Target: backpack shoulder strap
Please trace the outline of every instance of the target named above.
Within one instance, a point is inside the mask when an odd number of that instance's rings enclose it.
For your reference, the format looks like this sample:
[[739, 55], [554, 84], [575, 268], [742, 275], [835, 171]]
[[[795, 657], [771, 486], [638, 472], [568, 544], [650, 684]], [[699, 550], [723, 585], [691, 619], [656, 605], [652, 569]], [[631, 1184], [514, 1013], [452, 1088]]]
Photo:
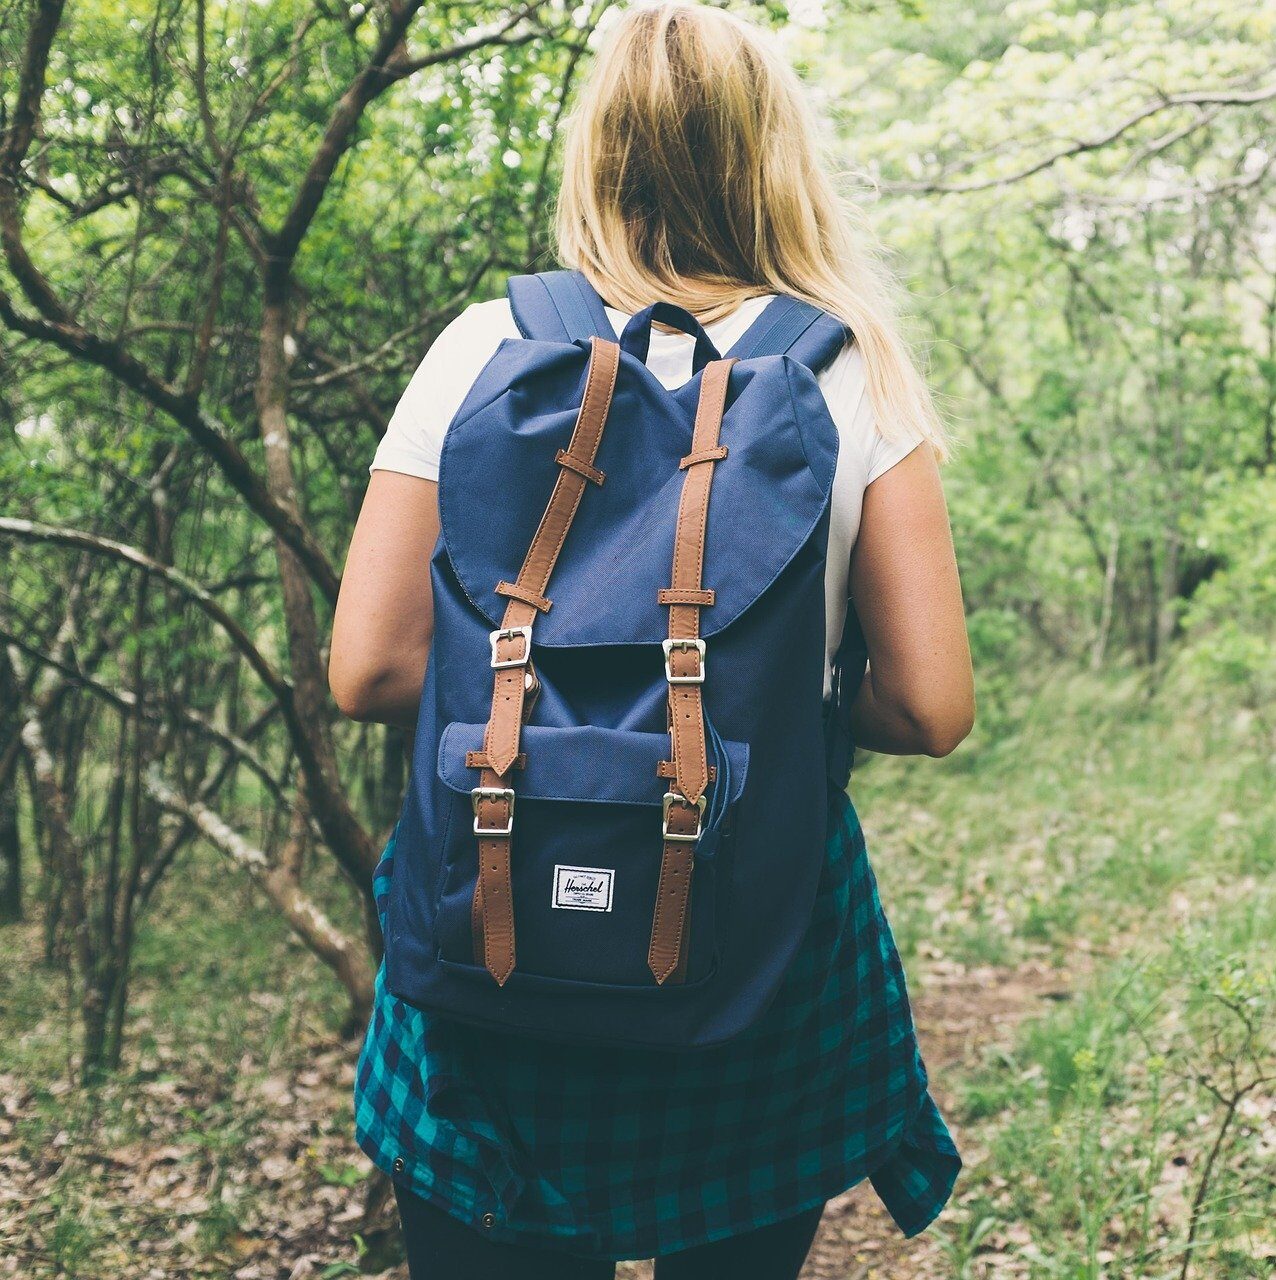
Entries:
[[507, 292], [515, 322], [523, 337], [549, 341], [572, 342], [596, 337], [615, 342], [616, 336], [599, 295], [580, 272], [560, 270], [530, 275], [513, 276], [508, 281]]
[[610, 411], [621, 350], [615, 342], [593, 341], [582, 403], [566, 450], [558, 451], [560, 471], [515, 583], [499, 582], [494, 590], [508, 599], [500, 628], [491, 632], [491, 666], [494, 671], [493, 697], [481, 755], [466, 755], [467, 766], [481, 770], [478, 786], [472, 790], [475, 831], [479, 839], [479, 877], [471, 915], [477, 952], [480, 934], [483, 963], [501, 987], [515, 968], [516, 952], [510, 858], [515, 792], [509, 774], [518, 757], [522, 724], [529, 709], [529, 689], [538, 688], [532, 664], [532, 625], [539, 613], [547, 612], [552, 602], [545, 596], [561, 550], [575, 518], [586, 483], [602, 484], [604, 477], [593, 466]]
[[814, 305], [795, 298], [781, 295], [773, 300], [726, 355], [743, 360], [765, 356], [786, 354], [816, 374], [829, 364], [844, 348], [852, 337], [850, 330], [839, 320]]

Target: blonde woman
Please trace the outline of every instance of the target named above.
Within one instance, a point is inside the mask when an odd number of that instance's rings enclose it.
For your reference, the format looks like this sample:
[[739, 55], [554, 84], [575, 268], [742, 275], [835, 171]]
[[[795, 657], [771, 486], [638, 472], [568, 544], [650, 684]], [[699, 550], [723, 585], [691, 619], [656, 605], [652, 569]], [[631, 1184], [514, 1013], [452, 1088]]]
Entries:
[[[927, 1090], [896, 948], [880, 906], [855, 813], [839, 788], [830, 801], [825, 859], [809, 929], [768, 1010], [746, 1033], [717, 1047], [686, 1053], [562, 1045], [463, 1025], [412, 1007], [381, 984], [355, 1087], [359, 1143], [394, 1180], [414, 1280], [566, 1280], [613, 1276], [615, 1259], [655, 1256], [658, 1280], [794, 1280], [804, 1263], [826, 1200], [868, 1177], [904, 1233], [921, 1232], [946, 1202], [961, 1162]], [[971, 729], [972, 678], [956, 567], [937, 467], [945, 442], [930, 397], [892, 322], [888, 286], [823, 173], [799, 86], [760, 31], [711, 6], [665, 5], [628, 11], [612, 29], [570, 123], [557, 218], [559, 256], [606, 304], [606, 320], [616, 333], [653, 301], [676, 304], [700, 321], [711, 347], [728, 352], [777, 294], [800, 298], [839, 319], [854, 336], [817, 377], [840, 441], [832, 487], [825, 593], [828, 672], [848, 647], [846, 599], [855, 599], [870, 667], [848, 711], [854, 741], [877, 752], [946, 755]], [[435, 624], [426, 566], [440, 533], [437, 482], [443, 437], [467, 392], [502, 341], [520, 336], [504, 299], [472, 305], [437, 338], [410, 383], [379, 448], [347, 563], [332, 642], [331, 685], [340, 707], [354, 718], [413, 725]], [[682, 332], [652, 332], [646, 367], [668, 389], [689, 380], [695, 343]], [[492, 476], [491, 519], [501, 517], [501, 483]], [[383, 893], [395, 850], [393, 840], [378, 878]]]

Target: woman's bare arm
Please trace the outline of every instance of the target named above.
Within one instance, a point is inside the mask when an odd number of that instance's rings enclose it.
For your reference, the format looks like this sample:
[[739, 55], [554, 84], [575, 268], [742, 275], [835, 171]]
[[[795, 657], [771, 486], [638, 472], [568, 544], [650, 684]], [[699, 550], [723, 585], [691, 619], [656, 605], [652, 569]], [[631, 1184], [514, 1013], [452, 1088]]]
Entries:
[[335, 614], [329, 666], [329, 685], [341, 711], [354, 719], [412, 727], [415, 722], [434, 623], [429, 563], [439, 532], [437, 483], [391, 471], [373, 471], [349, 550]]
[[852, 729], [856, 743], [871, 750], [894, 754], [947, 755], [968, 735], [974, 720], [973, 676], [959, 581], [948, 516], [934, 453], [924, 444], [867, 487], [851, 572], [851, 588], [867, 641], [870, 668], [852, 708]]

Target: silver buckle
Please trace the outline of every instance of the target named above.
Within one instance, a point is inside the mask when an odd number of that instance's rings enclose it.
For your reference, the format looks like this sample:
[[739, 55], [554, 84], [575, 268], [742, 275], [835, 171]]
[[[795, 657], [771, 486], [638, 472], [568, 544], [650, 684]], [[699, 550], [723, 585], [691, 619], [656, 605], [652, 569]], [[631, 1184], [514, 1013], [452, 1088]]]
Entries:
[[[481, 787], [471, 789], [472, 808], [474, 813], [473, 832], [479, 836], [510, 836], [512, 832], [515, 793], [511, 788]], [[504, 799], [509, 801], [509, 814], [507, 825], [502, 828], [484, 828], [479, 825], [479, 804], [484, 799]]]
[[[662, 641], [662, 647], [664, 654], [664, 662], [665, 678], [669, 684], [704, 684], [706, 661], [705, 659], [706, 647], [704, 639], [678, 638], [669, 638]], [[699, 657], [699, 671], [693, 675], [673, 675], [670, 666], [671, 651], [675, 648], [682, 650], [695, 650]]]
[[[498, 670], [526, 666], [530, 660], [532, 628], [530, 624], [526, 626], [496, 629], [488, 634], [491, 647], [491, 668]], [[502, 639], [513, 638], [521, 635], [525, 643], [523, 654], [520, 658], [500, 660], [497, 656], [497, 644]]]
[[697, 827], [694, 834], [675, 833], [669, 830], [668, 819], [671, 805], [675, 802], [690, 806], [689, 801], [679, 793], [671, 790], [665, 793], [662, 800], [662, 839], [671, 842], [695, 843], [699, 840], [702, 817], [706, 807], [707, 797], [702, 794], [695, 806], [697, 810]]

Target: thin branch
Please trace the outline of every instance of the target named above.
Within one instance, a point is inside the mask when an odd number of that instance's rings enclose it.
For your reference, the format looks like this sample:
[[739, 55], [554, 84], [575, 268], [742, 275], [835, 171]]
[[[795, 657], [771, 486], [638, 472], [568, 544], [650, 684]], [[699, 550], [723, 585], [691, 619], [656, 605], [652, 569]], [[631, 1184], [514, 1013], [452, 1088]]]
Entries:
[[442, 49], [419, 55], [398, 58], [387, 68], [396, 80], [405, 78], [425, 69], [457, 60], [473, 52], [495, 46], [508, 46], [524, 43], [542, 33], [535, 30], [518, 34], [511, 34], [518, 25], [544, 7], [545, 0], [534, 0], [510, 16], [494, 30], [480, 34]]
[[333, 368], [309, 378], [294, 380], [290, 385], [295, 389], [320, 389], [352, 377], [375, 366], [388, 355], [395, 354], [399, 365], [404, 361], [404, 345], [406, 340], [430, 328], [452, 313], [470, 297], [479, 282], [492, 265], [494, 255], [488, 255], [472, 270], [463, 284], [448, 301], [392, 335], [374, 349], [362, 356], [339, 365], [331, 358], [317, 351], [318, 359], [332, 360]]
[[297, 556], [325, 598], [335, 604], [340, 581], [325, 552], [297, 513], [276, 500], [236, 443], [226, 435], [221, 425], [192, 397], [162, 381], [118, 343], [91, 333], [62, 312], [61, 304], [54, 300], [55, 317], [40, 318], [19, 312], [8, 295], [0, 289], [0, 320], [17, 332], [48, 343], [110, 373], [180, 425], [217, 466], [247, 504]]
[[215, 462], [248, 504], [296, 554], [328, 601], [335, 603], [340, 580], [321, 547], [296, 513], [275, 499], [236, 444], [194, 398], [160, 379], [116, 341], [88, 331], [71, 315], [28, 253], [23, 242], [19, 198], [21, 168], [36, 132], [50, 50], [62, 16], [63, 0], [38, 0], [35, 18], [28, 35], [12, 121], [0, 144], [0, 236], [9, 268], [38, 317], [19, 312], [7, 292], [0, 290], [0, 320], [13, 330], [48, 342], [109, 372], [176, 421]]
[[[56, 671], [68, 685], [78, 686], [124, 714], [135, 717], [138, 713], [139, 700], [131, 690], [113, 688], [68, 662], [40, 650], [0, 624], [0, 639], [43, 667]], [[289, 803], [282, 786], [249, 742], [243, 738], [220, 728], [185, 704], [171, 708], [186, 726], [224, 747], [233, 757], [247, 766], [262, 782], [274, 798], [281, 803]], [[147, 704], [141, 712], [142, 718], [153, 723], [164, 723], [164, 716]]]
[[[1276, 84], [1250, 91], [1220, 90], [1166, 95], [1158, 101], [1146, 104], [1100, 135], [1078, 140], [1007, 175], [961, 183], [947, 183], [943, 181], [881, 183], [881, 190], [893, 194], [968, 194], [1015, 184], [1054, 166], [1065, 159], [1106, 147], [1150, 118], [1177, 107], [1214, 105], [1223, 106], [1255, 105], [1276, 99]], [[1213, 117], [1213, 113], [1204, 113], [1195, 127], [1201, 127]]]
[[540, 33], [533, 31], [515, 36], [513, 29], [544, 6], [544, 0], [536, 0], [517, 11], [496, 29], [413, 58], [400, 50], [407, 31], [424, 0], [408, 0], [392, 12], [368, 61], [339, 100], [281, 227], [269, 240], [269, 261], [277, 276], [285, 276], [327, 190], [336, 166], [353, 142], [356, 129], [366, 107], [392, 85], [424, 69], [459, 60], [484, 48], [527, 42]]
[[269, 265], [279, 277], [285, 277], [325, 194], [338, 162], [352, 144], [356, 128], [366, 106], [395, 81], [387, 66], [424, 0], [406, 0], [391, 16], [381, 33], [371, 57], [336, 104], [322, 139], [312, 158], [282, 225], [268, 238]]
[[290, 707], [292, 703], [291, 684], [273, 668], [242, 627], [205, 588], [176, 569], [162, 563], [131, 546], [84, 531], [47, 525], [23, 519], [0, 517], [0, 534], [7, 534], [22, 541], [76, 547], [123, 562], [161, 579], [199, 607], [227, 636], [282, 706]]
[[160, 578], [200, 607], [225, 633], [274, 696], [316, 806], [325, 805], [324, 812], [317, 814], [334, 855], [356, 883], [362, 886], [378, 855], [370, 838], [359, 823], [342, 792], [333, 762], [328, 758], [311, 722], [299, 711], [293, 685], [274, 670], [237, 621], [217, 602], [207, 589], [175, 569], [161, 563], [130, 546], [83, 531], [40, 524], [29, 520], [0, 517], [0, 531], [25, 541], [77, 547], [120, 561]]

